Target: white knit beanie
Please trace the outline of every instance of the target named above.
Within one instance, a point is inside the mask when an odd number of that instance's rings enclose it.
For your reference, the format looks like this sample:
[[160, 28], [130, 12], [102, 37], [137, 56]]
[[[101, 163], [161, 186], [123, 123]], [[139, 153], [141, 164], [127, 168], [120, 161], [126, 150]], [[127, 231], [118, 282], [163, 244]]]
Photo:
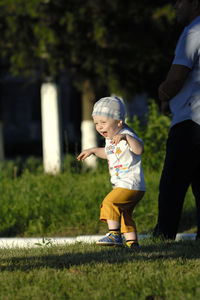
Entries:
[[104, 97], [97, 101], [94, 105], [92, 116], [103, 116], [117, 120], [121, 120], [124, 122], [125, 122], [125, 118], [126, 112], [125, 107], [122, 101], [117, 97]]

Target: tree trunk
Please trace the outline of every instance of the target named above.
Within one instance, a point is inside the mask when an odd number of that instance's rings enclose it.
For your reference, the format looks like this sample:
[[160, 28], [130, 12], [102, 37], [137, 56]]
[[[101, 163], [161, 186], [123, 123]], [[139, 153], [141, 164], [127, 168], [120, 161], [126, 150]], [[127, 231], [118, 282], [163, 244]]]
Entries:
[[43, 154], [43, 158], [44, 172], [49, 173], [56, 174], [60, 172], [62, 165], [62, 151], [61, 128], [61, 123], [60, 116], [61, 118], [60, 109], [58, 91], [57, 84], [50, 82], [46, 83], [43, 83], [41, 89], [41, 101], [42, 123], [42, 136]]
[[[91, 116], [93, 108], [94, 100], [95, 97], [94, 90], [89, 80], [87, 80], [83, 83], [82, 96], [82, 115], [81, 132], [82, 138], [81, 142], [82, 146], [82, 150], [94, 147], [97, 147], [97, 143], [96, 130]], [[95, 156], [91, 156], [85, 160], [85, 165], [94, 169], [97, 167], [97, 161]]]

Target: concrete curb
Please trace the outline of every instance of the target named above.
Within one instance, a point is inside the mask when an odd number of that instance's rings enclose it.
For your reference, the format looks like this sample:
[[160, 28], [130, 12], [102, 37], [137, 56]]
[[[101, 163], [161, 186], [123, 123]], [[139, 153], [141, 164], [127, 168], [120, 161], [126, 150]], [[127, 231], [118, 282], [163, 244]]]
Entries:
[[[58, 245], [72, 244], [81, 242], [82, 243], [93, 243], [95, 242], [102, 237], [104, 236], [100, 235], [81, 235], [83, 236], [71, 237], [58, 237], [46, 238], [48, 237], [40, 238], [0, 238], [0, 248], [6, 248], [4, 249], [11, 248], [31, 248]], [[195, 240], [196, 234], [188, 234], [178, 233], [176, 237], [176, 241], [187, 240]], [[139, 240], [146, 238], [150, 238], [152, 236], [147, 234], [141, 234], [143, 235], [139, 235]]]

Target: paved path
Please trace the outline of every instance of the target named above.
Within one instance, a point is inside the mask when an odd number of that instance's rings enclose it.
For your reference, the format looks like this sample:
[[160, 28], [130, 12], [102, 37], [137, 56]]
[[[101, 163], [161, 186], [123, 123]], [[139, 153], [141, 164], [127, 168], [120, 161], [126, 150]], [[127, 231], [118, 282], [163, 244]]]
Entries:
[[[95, 242], [103, 236], [99, 235], [81, 235], [83, 236], [71, 237], [63, 237], [41, 238], [0, 238], [0, 248], [31, 248], [44, 246], [59, 245], [69, 244], [81, 242], [84, 243], [93, 243]], [[185, 240], [194, 240], [196, 236], [196, 234], [186, 234], [178, 233], [176, 237], [176, 241]], [[151, 237], [148, 235], [143, 234], [145, 235], [139, 235], [139, 240], [142, 239]]]

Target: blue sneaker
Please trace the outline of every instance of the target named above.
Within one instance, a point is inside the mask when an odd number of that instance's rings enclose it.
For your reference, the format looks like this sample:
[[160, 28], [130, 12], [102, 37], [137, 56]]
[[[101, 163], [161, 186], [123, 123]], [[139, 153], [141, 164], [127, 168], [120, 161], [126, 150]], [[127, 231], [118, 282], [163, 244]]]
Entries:
[[98, 245], [107, 246], [119, 246], [119, 247], [123, 246], [123, 240], [121, 236], [122, 235], [115, 235], [111, 233], [107, 233], [105, 237], [104, 237], [95, 243]]

